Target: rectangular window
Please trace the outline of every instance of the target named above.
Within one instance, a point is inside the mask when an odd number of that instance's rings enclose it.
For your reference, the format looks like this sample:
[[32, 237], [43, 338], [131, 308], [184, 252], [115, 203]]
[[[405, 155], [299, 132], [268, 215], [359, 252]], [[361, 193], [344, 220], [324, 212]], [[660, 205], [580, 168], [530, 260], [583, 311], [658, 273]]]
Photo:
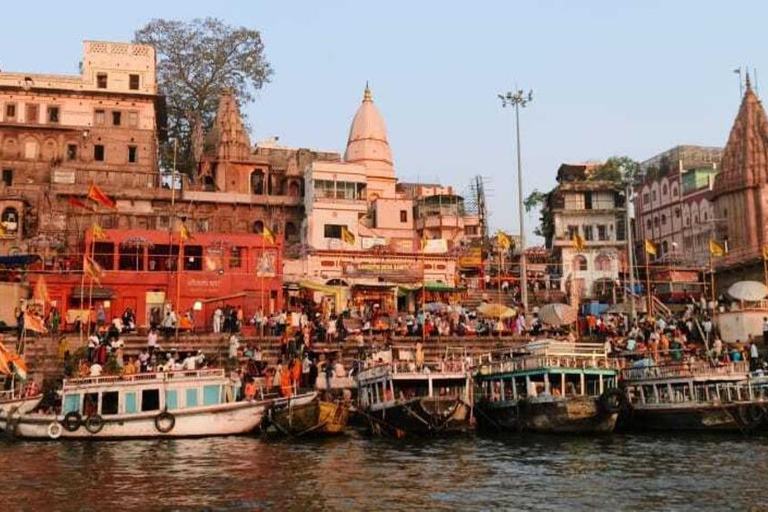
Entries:
[[219, 404], [220, 392], [220, 385], [205, 385], [203, 388], [203, 405], [206, 406], [211, 405], [215, 405]]
[[408, 218], [407, 211], [408, 210], [400, 210], [400, 222], [402, 223], [406, 223]]
[[201, 271], [203, 268], [203, 246], [196, 245], [184, 246], [184, 247], [184, 270], [191, 271]]
[[77, 156], [77, 145], [75, 144], [68, 144], [67, 147], [67, 160], [72, 161], [72, 160], [76, 160]]
[[584, 205], [585, 209], [590, 210], [593, 208], [593, 199], [592, 192], [585, 192], [584, 195]]
[[59, 123], [59, 107], [57, 106], [49, 106], [48, 109], [48, 122], [51, 123]]
[[62, 414], [66, 414], [70, 412], [80, 412], [81, 396], [80, 394], [69, 394], [64, 397], [62, 409]]
[[120, 111], [113, 111], [112, 114], [112, 124], [115, 126], [120, 126], [121, 124], [122, 116]]
[[230, 268], [241, 268], [242, 264], [242, 257], [243, 247], [232, 247], [230, 251]]
[[326, 224], [324, 227], [324, 237], [327, 238], [337, 239], [341, 239], [342, 233], [342, 225]]
[[119, 263], [119, 270], [132, 271], [144, 271], [144, 251], [142, 247], [136, 247], [120, 246]]
[[590, 241], [594, 240], [593, 235], [593, 226], [589, 225], [586, 225], [582, 227], [584, 234], [584, 240], [589, 241]]
[[39, 110], [37, 104], [26, 104], [26, 123], [39, 123]]
[[178, 394], [177, 390], [173, 389], [168, 389], [165, 393], [165, 405], [167, 410], [174, 410], [179, 408], [178, 401]]
[[570, 225], [568, 226], [567, 227], [567, 235], [569, 240], [573, 240], [575, 236], [579, 233], [578, 228], [578, 226]]
[[95, 110], [94, 120], [94, 124], [97, 125], [104, 125], [105, 123], [105, 110], [100, 109], [96, 109], [98, 110]]
[[137, 127], [138, 125], [138, 113], [136, 112], [129, 112], [128, 115], [128, 125], [131, 127]]
[[195, 407], [199, 405], [198, 396], [198, 388], [188, 388], [185, 393], [186, 403], [186, 407]]
[[131, 163], [136, 163], [137, 161], [137, 147], [135, 146], [129, 146], [128, 149], [128, 162]]
[[5, 121], [11, 121], [15, 120], [16, 116], [16, 104], [14, 103], [7, 103], [5, 109]]
[[160, 409], [160, 395], [158, 389], [146, 389], [142, 390], [141, 411], [144, 412], [151, 411], [155, 411]]
[[119, 413], [119, 392], [115, 391], [113, 392], [103, 392], [101, 396], [101, 415], [115, 415]]
[[603, 241], [609, 240], [608, 239], [607, 226], [605, 225], [599, 225], [597, 226], [598, 232], [598, 240]]
[[132, 414], [137, 412], [137, 396], [135, 392], [127, 392], [124, 396], [124, 412], [127, 414]]
[[3, 169], [2, 172], [2, 181], [5, 186], [12, 186], [13, 184], [13, 170], [11, 169]]
[[102, 89], [106, 89], [107, 87], [108, 80], [107, 73], [97, 73], [97, 88]]
[[140, 78], [138, 74], [130, 74], [129, 77], [129, 89], [132, 90], [139, 90]]
[[94, 160], [99, 161], [104, 161], [105, 157], [105, 153], [104, 146], [99, 144], [95, 145], [94, 146]]

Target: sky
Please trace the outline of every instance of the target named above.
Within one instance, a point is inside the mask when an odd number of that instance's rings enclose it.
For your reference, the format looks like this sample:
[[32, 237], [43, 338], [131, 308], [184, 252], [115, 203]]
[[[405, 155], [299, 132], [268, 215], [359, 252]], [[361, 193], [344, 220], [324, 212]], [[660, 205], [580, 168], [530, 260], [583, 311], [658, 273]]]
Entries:
[[[768, 18], [768, 2], [660, 1], [447, 1], [261, 1], [134, 0], [128, 3], [70, 1], [62, 2], [38, 1], [31, 17], [28, 4], [13, 1], [3, 6], [3, 28], [0, 32], [0, 66], [7, 71], [76, 74], [84, 39], [130, 41], [135, 30], [154, 18], [187, 19], [211, 16], [261, 31], [267, 58], [275, 71], [272, 79], [246, 108], [254, 141], [275, 135], [287, 146], [344, 152], [349, 126], [369, 80], [375, 101], [386, 122], [398, 178], [403, 181], [439, 182], [464, 192], [474, 175], [484, 175], [489, 196], [490, 228], [519, 232], [513, 111], [503, 108], [496, 94], [518, 88], [533, 91], [534, 101], [521, 112], [523, 192], [552, 189], [559, 164], [601, 160], [621, 154], [641, 161], [678, 144], [724, 145], [740, 102], [737, 68], [757, 69], [759, 93], [761, 71], [768, 89], [768, 55], [763, 22]], [[529, 238], [538, 219], [534, 212], [526, 216], [526, 232]]]

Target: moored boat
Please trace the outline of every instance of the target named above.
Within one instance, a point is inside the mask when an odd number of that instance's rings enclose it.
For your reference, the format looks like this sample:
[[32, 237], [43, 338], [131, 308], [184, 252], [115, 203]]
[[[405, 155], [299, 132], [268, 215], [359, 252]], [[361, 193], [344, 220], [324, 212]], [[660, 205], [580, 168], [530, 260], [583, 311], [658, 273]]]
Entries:
[[329, 400], [321, 399], [317, 392], [313, 391], [308, 393], [300, 394], [290, 398], [277, 399], [269, 413], [270, 422], [281, 433], [294, 437], [313, 435], [336, 435], [344, 433], [349, 415], [349, 404], [342, 400]]
[[749, 377], [749, 367], [747, 362], [688, 362], [684, 361], [657, 365], [650, 359], [643, 359], [622, 370], [622, 379], [629, 406], [621, 423], [630, 429], [645, 430], [699, 430], [744, 431], [758, 428], [765, 424], [766, 412], [766, 402], [761, 394], [755, 394], [755, 385]]
[[412, 362], [397, 361], [373, 363], [359, 372], [356, 377], [358, 390], [358, 412], [367, 419], [371, 432], [376, 435], [413, 436], [432, 436], [465, 432], [472, 430], [471, 379], [464, 357], [450, 359], [446, 357], [445, 361], [416, 365]]
[[21, 390], [9, 390], [0, 392], [0, 416], [5, 416], [9, 414], [25, 414], [30, 412], [38, 406], [42, 400], [43, 396], [41, 393], [37, 393], [29, 395]]
[[475, 407], [478, 426], [499, 431], [529, 431], [545, 433], [609, 433], [614, 429], [623, 398], [618, 386], [618, 371], [613, 361], [609, 359], [602, 344], [570, 343], [551, 340], [542, 340], [529, 343], [519, 349], [487, 355], [475, 368]]
[[178, 437], [194, 437], [245, 434], [254, 430], [261, 422], [272, 400], [254, 400], [236, 401], [239, 383], [226, 377], [223, 369], [203, 369], [199, 370], [137, 374], [126, 376], [107, 376], [66, 379], [61, 390], [62, 400], [61, 410], [56, 414], [16, 413], [0, 417], [0, 427], [16, 437], [28, 439], [90, 438], [97, 439]]

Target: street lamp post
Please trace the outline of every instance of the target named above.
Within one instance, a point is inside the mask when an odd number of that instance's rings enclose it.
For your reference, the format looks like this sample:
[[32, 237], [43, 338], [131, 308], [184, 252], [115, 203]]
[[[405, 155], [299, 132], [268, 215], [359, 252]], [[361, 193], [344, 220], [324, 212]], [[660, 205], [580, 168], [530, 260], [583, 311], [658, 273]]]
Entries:
[[513, 92], [509, 91], [503, 94], [497, 94], [502, 103], [502, 108], [511, 107], [515, 109], [515, 118], [517, 154], [518, 187], [519, 203], [520, 254], [521, 300], [522, 300], [524, 312], [528, 311], [528, 290], [527, 269], [525, 253], [524, 206], [521, 154], [519, 111], [521, 107], [525, 107], [533, 100], [533, 93], [530, 89], [526, 94], [521, 88]]

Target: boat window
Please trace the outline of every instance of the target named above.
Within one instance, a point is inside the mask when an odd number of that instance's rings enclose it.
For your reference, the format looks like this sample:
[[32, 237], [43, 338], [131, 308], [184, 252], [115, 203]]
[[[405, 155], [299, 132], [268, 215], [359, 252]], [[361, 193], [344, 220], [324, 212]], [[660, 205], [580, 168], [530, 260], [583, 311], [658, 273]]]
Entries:
[[653, 385], [644, 385], [643, 388], [643, 393], [645, 398], [645, 402], [650, 404], [651, 403], [657, 403], [654, 387]]
[[173, 390], [166, 390], [165, 395], [166, 409], [171, 410], [178, 409], [178, 393], [175, 389]]
[[132, 414], [137, 412], [137, 396], [135, 392], [129, 392], [124, 394], [124, 398], [125, 402], [124, 407], [126, 414]]
[[186, 407], [194, 407], [198, 406], [198, 388], [190, 388], [186, 390]]
[[119, 392], [115, 391], [116, 392], [103, 392], [101, 399], [101, 415], [113, 415], [118, 414], [118, 406]]
[[69, 394], [65, 396], [63, 402], [62, 413], [66, 414], [70, 412], [80, 412], [81, 394]]
[[219, 404], [220, 390], [220, 385], [207, 385], [203, 387], [203, 405], [215, 405]]
[[158, 389], [146, 389], [142, 390], [141, 411], [154, 411], [160, 409], [160, 395]]
[[98, 414], [99, 397], [99, 393], [86, 393], [84, 398], [83, 409], [82, 413], [84, 417], [92, 416]]

